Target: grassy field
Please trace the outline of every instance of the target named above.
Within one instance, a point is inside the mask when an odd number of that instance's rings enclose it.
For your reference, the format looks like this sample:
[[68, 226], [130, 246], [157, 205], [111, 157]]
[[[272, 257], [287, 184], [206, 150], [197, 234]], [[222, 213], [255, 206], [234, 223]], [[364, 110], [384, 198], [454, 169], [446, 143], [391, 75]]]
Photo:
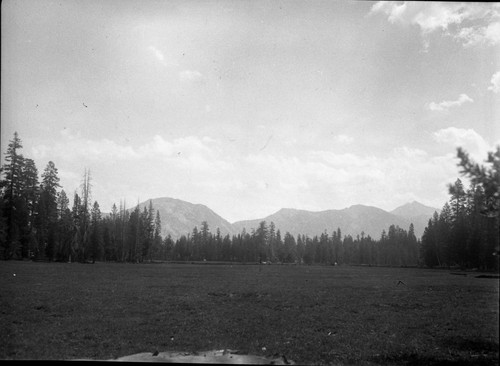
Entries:
[[450, 271], [400, 268], [263, 265], [132, 264], [107, 263], [85, 264], [41, 263], [8, 261], [0, 263], [0, 359], [109, 359], [142, 352], [184, 351], [188, 352], [227, 348], [264, 356], [283, 355], [299, 364], [409, 364], [414, 365], [444, 364], [497, 365], [499, 357], [499, 280], [489, 278], [475, 278], [479, 274], [453, 275]]

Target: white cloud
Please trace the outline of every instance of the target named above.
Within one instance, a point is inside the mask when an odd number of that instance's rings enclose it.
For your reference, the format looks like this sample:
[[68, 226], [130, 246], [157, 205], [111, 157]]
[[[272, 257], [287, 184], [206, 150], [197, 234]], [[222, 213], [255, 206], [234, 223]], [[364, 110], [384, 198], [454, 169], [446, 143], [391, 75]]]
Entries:
[[45, 159], [50, 148], [48, 146], [41, 144], [43, 145], [38, 145], [31, 148], [32, 156], [38, 157], [40, 159]]
[[484, 32], [484, 38], [490, 42], [490, 43], [495, 44], [500, 43], [500, 21], [499, 21], [492, 23], [487, 26]]
[[[248, 179], [248, 186], [257, 189], [256, 198], [266, 202], [276, 210], [282, 207], [293, 207], [314, 210], [321, 210], [346, 207], [359, 203], [390, 209], [411, 200], [416, 200], [440, 207], [447, 198], [447, 184], [456, 179], [457, 171], [453, 156], [439, 157], [429, 156], [425, 151], [404, 146], [393, 150], [388, 157], [364, 156], [351, 153], [336, 153], [324, 150], [312, 151], [299, 157], [290, 157], [270, 155], [253, 155], [245, 160], [244, 182]], [[234, 174], [241, 179], [242, 174]], [[258, 183], [249, 183], [258, 179]]]
[[459, 98], [457, 100], [453, 101], [443, 101], [439, 103], [437, 103], [433, 102], [429, 103], [428, 108], [433, 111], [447, 111], [451, 108], [454, 107], [458, 107], [467, 102], [473, 102], [473, 99], [468, 96], [465, 94], [460, 94]]
[[[386, 14], [390, 23], [408, 26], [413, 25], [419, 27], [424, 37], [432, 32], [439, 31], [463, 43], [464, 46], [470, 46], [480, 44], [500, 44], [500, 7], [496, 4], [451, 3], [443, 2], [406, 2], [402, 3], [392, 2], [378, 2], [373, 5], [369, 14]], [[423, 44], [428, 46], [428, 39]]]
[[185, 70], [180, 72], [179, 73], [179, 77], [181, 81], [196, 81], [201, 80], [203, 76], [199, 71], [193, 70]]
[[393, 153], [397, 156], [398, 156], [410, 159], [417, 158], [425, 158], [429, 155], [423, 150], [419, 149], [409, 148], [405, 146], [397, 148], [396, 147], [393, 151]]
[[448, 127], [450, 128], [441, 129], [433, 133], [433, 139], [440, 144], [447, 144], [455, 148], [460, 147], [464, 148], [467, 151], [478, 161], [483, 161], [487, 156], [488, 151], [492, 150], [491, 147], [485, 139], [475, 131], [472, 129], [465, 129], [453, 127]]
[[491, 82], [492, 85], [488, 87], [488, 90], [490, 90], [495, 93], [498, 93], [500, 90], [500, 71], [498, 71], [492, 75]]
[[354, 140], [352, 137], [344, 134], [342, 134], [334, 136], [333, 140], [335, 143], [342, 144], [351, 144]]
[[162, 62], [166, 59], [165, 58], [162, 52], [153, 46], [149, 46], [148, 49], [152, 51], [158, 60]]
[[462, 22], [467, 13], [463, 11], [466, 5], [457, 3], [446, 3], [432, 2], [428, 3], [418, 2], [406, 2], [402, 3], [392, 2], [378, 2], [372, 6], [371, 13], [382, 13], [388, 16], [388, 21], [392, 23], [397, 23], [405, 25], [418, 25], [423, 32], [431, 32], [437, 29], [446, 29], [451, 24]]
[[138, 150], [141, 156], [148, 156], [152, 154], [157, 154], [161, 156], [168, 157], [177, 156], [182, 154], [183, 156], [199, 154], [209, 154], [212, 150], [205, 144], [212, 141], [208, 138], [200, 138], [193, 136], [189, 136], [181, 138], [175, 139], [172, 141], [167, 141], [161, 136], [155, 135], [152, 142], [141, 146]]
[[159, 49], [153, 46], [149, 46], [148, 49], [153, 55], [163, 66], [168, 67], [175, 67], [180, 65], [174, 60], [170, 57], [167, 58], [168, 54], [167, 57], [164, 52], [163, 52]]
[[76, 161], [80, 160], [89, 162], [93, 161], [105, 163], [110, 161], [119, 160], [137, 160], [140, 156], [132, 147], [128, 146], [120, 145], [113, 141], [108, 139], [104, 139], [96, 141], [83, 139], [78, 135], [74, 135], [70, 132], [66, 130], [61, 133], [61, 139], [51, 146], [41, 145], [36, 145], [32, 149], [37, 157], [42, 158], [48, 158], [52, 159], [55, 155], [66, 161]]
[[151, 141], [135, 148], [129, 145], [124, 145], [108, 139], [94, 140], [85, 139], [78, 135], [74, 135], [70, 132], [64, 130], [61, 134], [62, 138], [51, 146], [41, 145], [34, 146], [32, 150], [38, 158], [50, 158], [53, 156], [59, 156], [66, 161], [80, 161], [86, 164], [114, 164], [120, 161], [138, 161], [142, 159], [159, 158], [177, 158], [182, 155], [182, 157], [192, 157], [196, 155], [205, 156], [209, 157], [215, 152], [209, 145], [215, 141], [209, 137], [205, 137], [199, 138], [195, 136], [188, 136], [168, 141], [159, 135], [155, 135]]
[[454, 38], [458, 39], [463, 42], [464, 46], [468, 47], [473, 46], [480, 44], [492, 45], [500, 43], [500, 22], [494, 22], [486, 26], [480, 27], [481, 26], [463, 28]]

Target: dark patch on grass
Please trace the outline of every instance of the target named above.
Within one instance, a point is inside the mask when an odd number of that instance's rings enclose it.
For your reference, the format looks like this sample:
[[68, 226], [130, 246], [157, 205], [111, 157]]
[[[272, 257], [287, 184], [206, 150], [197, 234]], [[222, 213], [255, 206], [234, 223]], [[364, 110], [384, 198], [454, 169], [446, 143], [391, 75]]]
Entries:
[[497, 365], [498, 360], [493, 359], [481, 356], [476, 357], [472, 357], [468, 359], [445, 359], [413, 353], [410, 354], [406, 353], [400, 354], [392, 354], [372, 357], [370, 361], [385, 365], [389, 364], [394, 365], [417, 366], [456, 366], [460, 365], [473, 366], [488, 366]]
[[442, 345], [445, 347], [462, 351], [468, 351], [476, 353], [481, 352], [485, 353], [494, 352], [498, 352], [499, 344], [486, 340], [481, 340], [475, 339], [465, 338], [461, 336], [453, 336], [443, 340]]

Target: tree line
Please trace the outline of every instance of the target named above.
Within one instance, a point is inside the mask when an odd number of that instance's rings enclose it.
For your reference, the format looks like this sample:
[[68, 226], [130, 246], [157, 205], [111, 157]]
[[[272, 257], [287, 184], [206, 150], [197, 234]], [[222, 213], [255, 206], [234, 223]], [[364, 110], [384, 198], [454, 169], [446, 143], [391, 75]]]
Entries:
[[282, 235], [272, 222], [261, 221], [258, 227], [248, 232], [244, 229], [241, 233], [232, 236], [228, 235], [222, 236], [218, 227], [215, 233], [211, 233], [207, 223], [203, 222], [199, 230], [196, 226], [190, 235], [184, 235], [172, 245], [166, 245], [163, 260], [194, 261], [224, 261], [272, 263], [329, 264], [327, 265], [342, 264], [393, 265], [418, 265], [418, 242], [412, 224], [407, 231], [391, 224], [387, 233], [384, 231], [380, 240], [375, 240], [363, 233], [354, 238], [350, 235], [342, 236], [341, 229], [334, 230], [330, 235], [326, 231], [319, 235], [311, 237], [303, 235], [294, 236], [288, 232]]
[[500, 196], [500, 146], [496, 152], [489, 153], [486, 162], [489, 166], [482, 166], [473, 162], [465, 151], [458, 149], [458, 156], [463, 174], [471, 178], [471, 184], [469, 188], [465, 189], [461, 180], [457, 179], [455, 183], [449, 187], [450, 199], [444, 205], [440, 213], [435, 212], [433, 216], [429, 221], [422, 237], [421, 256], [424, 264], [431, 267], [438, 266], [458, 266], [462, 268], [474, 268], [488, 270], [498, 270], [499, 259], [498, 255], [500, 235], [499, 220]]
[[399, 266], [449, 266], [458, 265], [464, 268], [498, 269], [498, 258], [490, 254], [498, 250], [499, 172], [500, 146], [496, 153], [490, 153], [487, 162], [493, 166], [489, 169], [473, 162], [463, 150], [458, 150], [462, 175], [470, 176], [472, 185], [466, 192], [459, 178], [449, 189], [451, 197], [439, 214], [436, 212], [425, 230], [421, 241], [415, 237], [413, 223], [408, 230], [392, 225], [376, 240], [361, 232], [358, 236], [342, 235], [340, 228], [311, 237], [303, 235], [292, 236], [288, 231], [283, 235], [273, 222], [262, 221], [257, 228], [234, 235], [221, 235], [219, 228], [211, 232], [207, 222], [175, 240], [168, 236], [162, 239], [160, 214], [149, 201], [149, 207], [127, 209], [125, 201], [113, 205], [109, 214], [103, 215], [97, 201], [91, 202], [91, 172], [85, 169], [79, 191], [74, 191], [72, 207], [66, 193], [59, 183], [58, 171], [53, 162], [48, 162], [39, 180], [38, 171], [33, 160], [23, 156], [21, 140], [16, 132], [5, 153], [6, 164], [0, 168], [3, 177], [0, 181], [0, 256], [5, 259], [20, 259], [27, 258], [57, 261], [104, 261], [137, 262], [158, 260], [169, 261], [233, 261], [237, 262], [325, 264], [353, 264]]
[[103, 217], [98, 201], [91, 201], [91, 175], [89, 170], [85, 170], [79, 192], [75, 191], [71, 209], [69, 198], [59, 183], [58, 170], [50, 160], [41, 175], [41, 183], [38, 177], [38, 171], [33, 160], [25, 157], [21, 154], [22, 142], [16, 131], [13, 139], [9, 143], [5, 156], [6, 163], [0, 169], [3, 177], [0, 181], [0, 256], [4, 259], [19, 259], [28, 258], [55, 261], [77, 261], [82, 262], [104, 260], [139, 262], [151, 258], [161, 245], [161, 221], [158, 211], [154, 211], [152, 205], [140, 213], [138, 205], [131, 213], [125, 206], [125, 202], [120, 203], [120, 210], [114, 203], [110, 215]]

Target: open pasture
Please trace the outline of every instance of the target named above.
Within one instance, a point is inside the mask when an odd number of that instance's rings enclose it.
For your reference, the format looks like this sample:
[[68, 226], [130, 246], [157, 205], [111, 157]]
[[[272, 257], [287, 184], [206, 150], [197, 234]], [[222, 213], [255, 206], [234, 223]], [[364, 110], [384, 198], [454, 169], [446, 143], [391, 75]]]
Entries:
[[184, 351], [189, 352], [219, 349], [235, 349], [245, 353], [272, 357], [281, 355], [300, 364], [448, 364], [497, 365], [499, 356], [498, 299], [499, 292], [498, 279], [476, 278], [478, 274], [452, 275], [450, 271], [402, 268], [264, 265], [134, 264], [102, 263], [91, 264], [43, 263], [9, 261], [0, 263], [0, 359], [110, 359], [142, 352]]

